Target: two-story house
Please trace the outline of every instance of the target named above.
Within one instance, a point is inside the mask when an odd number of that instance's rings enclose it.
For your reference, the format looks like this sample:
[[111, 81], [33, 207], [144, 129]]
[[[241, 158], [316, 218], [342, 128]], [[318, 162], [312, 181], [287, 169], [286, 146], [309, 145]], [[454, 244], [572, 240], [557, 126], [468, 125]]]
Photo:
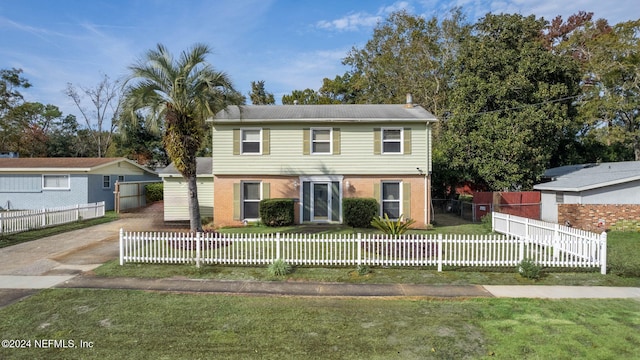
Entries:
[[212, 127], [212, 160], [214, 191], [214, 224], [218, 226], [239, 225], [259, 219], [258, 204], [262, 198], [296, 198], [296, 223], [342, 222], [342, 199], [346, 197], [372, 197], [378, 199], [381, 214], [387, 213], [391, 219], [402, 216], [416, 220], [416, 227], [423, 227], [430, 223], [431, 140], [432, 126], [438, 119], [421, 107], [410, 103], [398, 105], [301, 105], [229, 107], [210, 120]]

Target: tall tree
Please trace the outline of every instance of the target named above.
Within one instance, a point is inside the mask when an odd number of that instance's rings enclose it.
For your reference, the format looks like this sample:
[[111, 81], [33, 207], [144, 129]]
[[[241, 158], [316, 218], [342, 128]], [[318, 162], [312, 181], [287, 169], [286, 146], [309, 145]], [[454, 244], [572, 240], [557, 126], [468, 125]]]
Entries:
[[291, 94], [283, 95], [282, 100], [281, 99], [283, 105], [292, 105], [296, 104], [303, 105], [308, 105], [325, 104], [330, 103], [329, 99], [324, 98], [324, 101], [321, 97], [315, 90], [308, 88], [304, 90], [293, 90]]
[[363, 48], [353, 48], [342, 62], [351, 67], [349, 82], [356, 95], [358, 103], [403, 103], [407, 93], [412, 93], [414, 101], [440, 117], [446, 107], [447, 96], [451, 83], [453, 64], [461, 40], [470, 31], [460, 8], [455, 8], [443, 20], [436, 17], [428, 19], [410, 14], [404, 10], [393, 13], [383, 22], [376, 27], [372, 37]]
[[62, 113], [57, 106], [49, 105], [44, 105], [40, 103], [26, 102], [12, 109], [10, 115], [14, 128], [13, 147], [15, 151], [19, 152], [21, 156], [28, 157], [44, 157], [48, 156], [48, 144], [51, 133], [58, 123], [63, 121]]
[[19, 90], [21, 88], [28, 89], [31, 85], [26, 78], [21, 77], [22, 69], [11, 68], [13, 69], [0, 69], [0, 151], [19, 151], [13, 147], [19, 137], [22, 130], [15, 120], [12, 113], [16, 108], [24, 103], [23, 97]]
[[113, 147], [113, 154], [116, 156], [123, 156], [136, 161], [151, 168], [168, 165], [168, 157], [162, 143], [162, 136], [160, 132], [156, 131], [152, 131], [145, 126], [146, 124], [139, 113], [135, 115], [139, 117], [136, 122], [127, 121], [121, 122], [118, 129], [118, 133], [114, 136]]
[[273, 94], [266, 91], [265, 88], [265, 82], [262, 80], [256, 82], [252, 81], [251, 84], [252, 90], [250, 94], [250, 98], [253, 105], [270, 105], [275, 104], [275, 99]]
[[79, 137], [79, 125], [74, 115], [66, 115], [59, 120], [52, 128], [50, 131], [47, 143], [47, 156], [52, 157], [81, 157], [86, 155], [82, 150], [89, 142]]
[[359, 87], [359, 82], [357, 78], [357, 74], [352, 74], [348, 72], [341, 76], [337, 75], [333, 80], [326, 78], [323, 79], [323, 84], [319, 90], [320, 96], [325, 98], [330, 99], [331, 103], [342, 104], [353, 104], [357, 103], [360, 92]]
[[573, 102], [579, 91], [580, 72], [575, 62], [567, 57], [556, 56], [546, 49], [541, 34], [547, 23], [532, 16], [488, 14], [475, 25], [474, 33], [463, 42], [457, 57], [454, 86], [450, 104], [451, 114], [443, 122], [443, 133], [439, 140], [452, 168], [463, 174], [468, 174], [477, 182], [483, 183], [493, 190], [530, 188], [548, 166], [562, 139], [576, 135], [565, 132], [576, 115]]
[[[109, 147], [114, 132], [117, 125], [117, 121], [121, 108], [121, 86], [118, 81], [111, 81], [107, 75], [103, 75], [102, 80], [97, 84], [95, 88], [86, 88], [78, 85], [79, 90], [72, 84], [68, 82], [65, 94], [71, 98], [83, 117], [86, 126], [89, 130], [97, 149], [97, 157], [103, 157]], [[88, 98], [91, 104], [89, 108], [84, 105], [84, 100]]]
[[196, 170], [196, 154], [201, 147], [205, 129], [204, 121], [229, 105], [242, 105], [245, 98], [233, 87], [230, 79], [225, 73], [217, 71], [206, 61], [206, 56], [211, 52], [208, 46], [199, 43], [181, 54], [176, 60], [165, 46], [158, 44], [156, 48], [147, 52], [142, 60], [129, 67], [130, 73], [125, 93], [123, 121], [137, 122], [139, 111], [143, 114], [145, 119], [153, 129], [164, 128], [163, 143], [170, 158], [187, 183], [191, 231], [202, 231], [202, 227], [197, 193]]
[[629, 149], [633, 154], [631, 159], [625, 158], [623, 152], [617, 160], [632, 160], [640, 161], [640, 20], [619, 23], [608, 31], [602, 31], [602, 23], [593, 25], [580, 34], [579, 38], [583, 40], [585, 52], [585, 74], [583, 83], [584, 95], [580, 100], [580, 107], [581, 115], [589, 127], [589, 135], [597, 139], [608, 146], [620, 144]]

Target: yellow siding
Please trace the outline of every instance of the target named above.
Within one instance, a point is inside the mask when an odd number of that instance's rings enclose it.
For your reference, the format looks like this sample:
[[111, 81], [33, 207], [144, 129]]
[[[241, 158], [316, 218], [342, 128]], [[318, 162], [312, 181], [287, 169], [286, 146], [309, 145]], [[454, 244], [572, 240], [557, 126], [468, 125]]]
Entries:
[[126, 162], [122, 161], [122, 162], [99, 168], [90, 172], [92, 174], [103, 174], [107, 175], [111, 174], [126, 175], [144, 175], [145, 173], [143, 170], [137, 167]]
[[[329, 127], [340, 129], [340, 155], [303, 155], [303, 127], [292, 124], [270, 124], [263, 127], [270, 129], [270, 155], [233, 155], [233, 129], [239, 126], [216, 125], [213, 131], [213, 144], [212, 153], [214, 173], [218, 175], [249, 175], [254, 174], [277, 175], [351, 174], [373, 175], [390, 174], [417, 174], [417, 167], [429, 171], [429, 150], [430, 130], [426, 124], [394, 124], [389, 127], [411, 128], [411, 154], [386, 154], [374, 155], [374, 128], [385, 127], [378, 124], [333, 124]], [[305, 124], [304, 128], [315, 126], [312, 124]]]
[[[164, 177], [164, 221], [182, 221], [189, 220], [188, 193], [187, 184], [185, 180], [180, 177]], [[213, 215], [213, 178], [209, 177], [197, 178], [199, 206], [200, 205], [201, 218], [211, 218]]]

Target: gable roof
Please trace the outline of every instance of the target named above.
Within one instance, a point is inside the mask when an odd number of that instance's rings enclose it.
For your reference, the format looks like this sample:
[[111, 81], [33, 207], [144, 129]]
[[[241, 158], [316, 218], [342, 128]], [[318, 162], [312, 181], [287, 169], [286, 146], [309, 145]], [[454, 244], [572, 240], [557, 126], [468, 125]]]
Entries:
[[436, 122], [437, 118], [420, 106], [391, 104], [339, 104], [337, 105], [269, 105], [231, 106], [217, 113], [215, 117], [208, 120], [218, 124], [241, 122], [315, 122], [320, 121], [339, 122]]
[[120, 157], [121, 158], [0, 158], [0, 172], [33, 171], [41, 172], [50, 171], [90, 172], [110, 165], [125, 162], [137, 167], [147, 172], [156, 173], [128, 159]]
[[[196, 172], [197, 176], [205, 177], [209, 176], [213, 177], [212, 166], [212, 157], [198, 157], [196, 160]], [[175, 167], [172, 161], [168, 166], [159, 172], [159, 177], [169, 177], [182, 176]]]
[[617, 162], [593, 164], [587, 164], [566, 166], [550, 169], [545, 172], [545, 177], [554, 179], [550, 182], [539, 184], [534, 186], [534, 190], [542, 190], [561, 191], [576, 192], [589, 190], [623, 183], [640, 180], [640, 161], [630, 161], [626, 162]]

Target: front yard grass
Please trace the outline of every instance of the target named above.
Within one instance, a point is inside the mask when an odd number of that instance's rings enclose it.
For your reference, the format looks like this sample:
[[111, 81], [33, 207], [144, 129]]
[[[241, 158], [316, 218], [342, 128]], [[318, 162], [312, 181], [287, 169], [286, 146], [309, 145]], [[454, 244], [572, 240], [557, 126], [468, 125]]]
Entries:
[[[0, 348], [0, 358], [23, 359], [204, 359], [213, 358], [236, 359], [266, 358], [273, 359], [530, 359], [635, 359], [640, 345], [640, 302], [633, 300], [560, 300], [490, 298], [451, 300], [407, 299], [317, 298], [205, 295], [116, 290], [50, 289], [0, 310], [0, 333], [3, 339], [30, 339], [32, 348]], [[44, 339], [74, 341], [74, 348], [34, 348], [34, 341]], [[81, 341], [93, 347], [80, 348]]]

